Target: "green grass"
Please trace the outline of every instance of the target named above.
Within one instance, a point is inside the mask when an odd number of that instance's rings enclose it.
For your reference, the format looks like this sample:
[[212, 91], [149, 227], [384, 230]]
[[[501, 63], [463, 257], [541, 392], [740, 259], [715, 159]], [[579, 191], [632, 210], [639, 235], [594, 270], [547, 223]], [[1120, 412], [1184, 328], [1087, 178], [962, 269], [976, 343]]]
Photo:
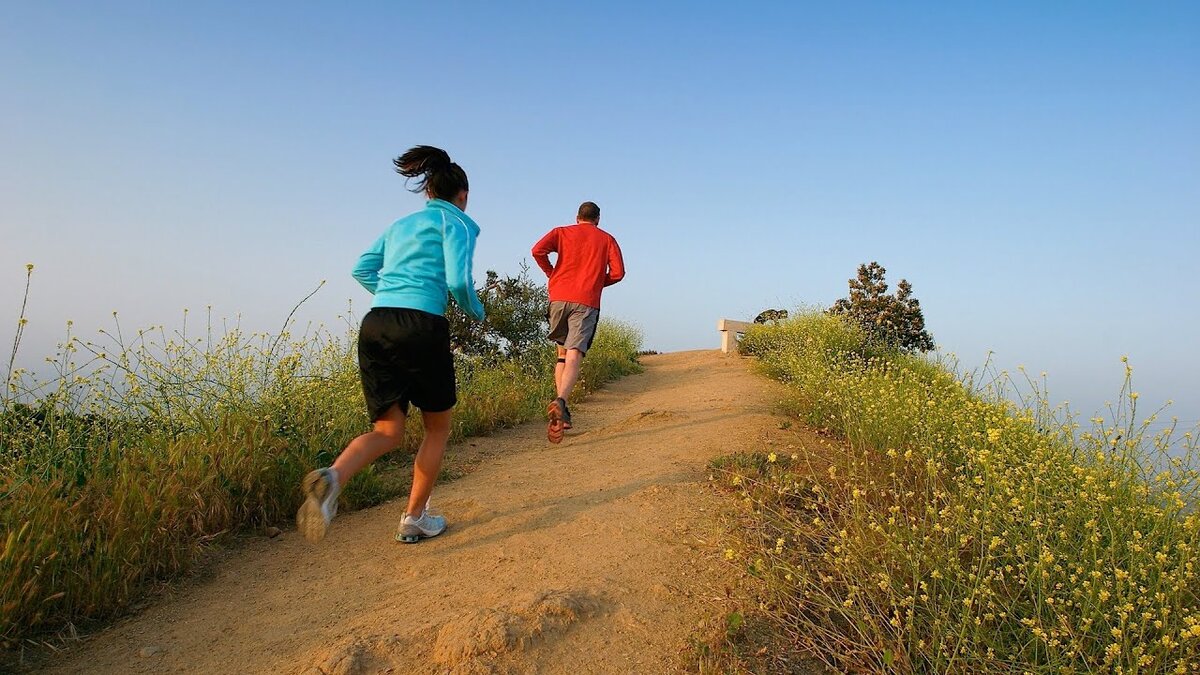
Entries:
[[[170, 335], [163, 328], [122, 335], [118, 327], [100, 345], [67, 338], [53, 362], [55, 375], [43, 383], [17, 371], [10, 382], [0, 410], [0, 645], [9, 646], [78, 621], [103, 620], [145, 595], [150, 581], [169, 579], [187, 569], [208, 544], [225, 534], [270, 524], [288, 524], [300, 501], [299, 480], [309, 469], [329, 464], [349, 439], [368, 429], [353, 350], [353, 334], [335, 335], [323, 330], [297, 336], [246, 334], [236, 329], [215, 336], [207, 329], [197, 336], [182, 331]], [[459, 362], [459, 402], [454, 415], [454, 440], [487, 433], [543, 415], [546, 401], [552, 398], [553, 347], [548, 346], [520, 361]], [[586, 360], [580, 394], [638, 369], [636, 355], [641, 345], [640, 333], [619, 322], [604, 322]], [[408, 471], [388, 470], [388, 461], [365, 469], [343, 492], [341, 508], [362, 508], [408, 492]], [[413, 450], [420, 441], [419, 416], [412, 415], [404, 449]], [[411, 463], [404, 454], [391, 461], [395, 470]]]
[[777, 326], [754, 327], [741, 343], [768, 374], [790, 385], [790, 410], [803, 424], [842, 439], [839, 450], [776, 451], [726, 457], [713, 464], [722, 486], [745, 504], [746, 537], [725, 554], [756, 581], [764, 613], [796, 653], [815, 655], [837, 670], [880, 672], [1186, 673], [1200, 666], [1200, 519], [1196, 512], [1195, 435], [1151, 434], [1153, 415], [1139, 421], [1130, 379], [1111, 417], [1082, 426], [1047, 404], [1036, 381], [1023, 400], [1004, 377], [983, 386], [941, 363], [871, 347], [856, 330], [831, 317], [812, 313]]

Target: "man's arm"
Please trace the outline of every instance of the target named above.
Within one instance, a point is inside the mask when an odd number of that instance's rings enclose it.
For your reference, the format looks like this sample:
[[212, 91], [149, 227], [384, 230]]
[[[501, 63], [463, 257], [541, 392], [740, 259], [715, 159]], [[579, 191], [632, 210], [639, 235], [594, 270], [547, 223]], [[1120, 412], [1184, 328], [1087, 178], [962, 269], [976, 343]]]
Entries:
[[625, 277], [625, 269], [621, 250], [614, 237], [610, 242], [608, 250], [608, 270], [605, 277], [604, 286], [610, 286], [619, 282]]
[[367, 251], [362, 254], [352, 272], [352, 276], [371, 294], [375, 294], [379, 278], [379, 272], [382, 267], [384, 256], [384, 241], [385, 237], [381, 236]]
[[531, 251], [532, 257], [548, 278], [553, 274], [555, 267], [550, 263], [549, 254], [558, 252], [559, 240], [559, 228], [554, 228], [535, 244]]

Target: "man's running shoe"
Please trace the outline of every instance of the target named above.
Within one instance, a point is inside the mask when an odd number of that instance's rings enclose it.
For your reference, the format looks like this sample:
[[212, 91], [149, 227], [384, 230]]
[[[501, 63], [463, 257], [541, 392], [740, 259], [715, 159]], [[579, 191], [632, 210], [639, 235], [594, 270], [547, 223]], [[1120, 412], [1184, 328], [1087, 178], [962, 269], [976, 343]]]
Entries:
[[563, 439], [566, 426], [564, 420], [565, 403], [561, 398], [557, 398], [548, 405], [547, 412], [548, 423], [547, 428], [547, 437], [550, 442], [556, 444], [560, 443]]

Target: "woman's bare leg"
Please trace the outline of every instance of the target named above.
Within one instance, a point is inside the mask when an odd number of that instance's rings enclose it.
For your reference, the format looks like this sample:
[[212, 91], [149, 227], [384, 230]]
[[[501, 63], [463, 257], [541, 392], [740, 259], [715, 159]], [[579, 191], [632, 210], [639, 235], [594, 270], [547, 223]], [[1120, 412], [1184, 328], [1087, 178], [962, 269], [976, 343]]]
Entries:
[[344, 486], [361, 470], [385, 454], [399, 447], [403, 440], [406, 421], [406, 416], [398, 404], [393, 404], [380, 419], [375, 422], [373, 430], [357, 437], [351, 441], [334, 462], [333, 467], [337, 474], [339, 486]]
[[422, 515], [441, 468], [451, 429], [451, 410], [440, 412], [422, 412], [425, 434], [415, 459], [412, 487], [406, 513], [416, 519]]

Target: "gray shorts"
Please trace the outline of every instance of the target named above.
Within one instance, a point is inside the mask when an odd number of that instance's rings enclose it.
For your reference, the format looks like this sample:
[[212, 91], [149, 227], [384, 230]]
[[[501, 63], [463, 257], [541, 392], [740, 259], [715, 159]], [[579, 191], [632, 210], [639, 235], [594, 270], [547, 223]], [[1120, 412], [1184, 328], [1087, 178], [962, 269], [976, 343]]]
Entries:
[[566, 349], [576, 349], [585, 355], [590, 347], [595, 336], [600, 310], [586, 305], [570, 302], [555, 301], [550, 303], [549, 320], [549, 339]]

